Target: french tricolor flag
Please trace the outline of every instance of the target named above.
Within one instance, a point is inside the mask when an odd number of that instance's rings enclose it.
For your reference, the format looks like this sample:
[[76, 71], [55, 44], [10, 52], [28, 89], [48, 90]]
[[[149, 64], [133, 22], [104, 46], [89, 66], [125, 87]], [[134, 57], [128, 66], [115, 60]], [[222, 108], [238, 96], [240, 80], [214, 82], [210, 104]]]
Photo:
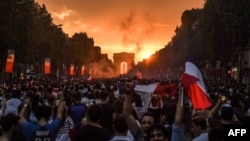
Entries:
[[191, 101], [192, 105], [194, 109], [207, 109], [212, 106], [212, 103], [210, 98], [206, 91], [202, 76], [202, 75], [195, 62], [196, 62], [193, 56], [189, 55], [185, 64], [185, 70], [182, 76], [181, 80], [182, 84], [187, 91], [187, 93]]
[[88, 74], [87, 79], [89, 81], [91, 81], [93, 78], [91, 74]]
[[161, 84], [157, 82], [155, 83], [153, 83], [145, 85], [135, 85], [134, 90], [138, 95], [140, 95], [142, 101], [144, 105], [144, 109], [146, 110], [146, 109], [149, 104], [151, 100], [151, 96], [154, 94], [160, 95], [163, 101], [164, 101], [167, 95], [171, 96], [171, 97], [176, 95], [177, 91], [178, 85], [177, 83], [165, 84]]

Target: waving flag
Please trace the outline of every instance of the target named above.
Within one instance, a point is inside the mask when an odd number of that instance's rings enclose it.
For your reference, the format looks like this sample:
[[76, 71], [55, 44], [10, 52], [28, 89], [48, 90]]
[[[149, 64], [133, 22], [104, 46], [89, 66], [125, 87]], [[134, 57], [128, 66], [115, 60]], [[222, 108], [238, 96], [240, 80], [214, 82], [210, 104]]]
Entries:
[[87, 79], [89, 81], [91, 81], [93, 78], [91, 74], [88, 74]]
[[138, 95], [140, 95], [142, 101], [145, 106], [144, 105], [145, 110], [151, 99], [152, 94], [156, 94], [161, 96], [163, 102], [166, 96], [166, 95], [173, 96], [176, 94], [178, 85], [177, 83], [166, 84], [154, 83], [150, 83], [152, 84], [144, 85], [135, 85], [134, 90]]
[[207, 93], [205, 87], [201, 73], [197, 66], [195, 65], [195, 61], [193, 57], [189, 55], [185, 64], [185, 70], [182, 76], [182, 78], [181, 80], [184, 87], [187, 91], [187, 93], [190, 99], [194, 109], [205, 109], [209, 108], [212, 104], [210, 98]]

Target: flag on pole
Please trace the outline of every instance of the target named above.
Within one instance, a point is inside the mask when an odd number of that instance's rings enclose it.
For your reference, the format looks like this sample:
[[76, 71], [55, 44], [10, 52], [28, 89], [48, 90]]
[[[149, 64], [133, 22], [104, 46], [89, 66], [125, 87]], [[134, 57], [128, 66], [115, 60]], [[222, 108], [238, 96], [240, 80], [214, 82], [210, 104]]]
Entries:
[[8, 50], [8, 55], [6, 61], [5, 72], [9, 73], [13, 73], [14, 64], [15, 50]]
[[70, 75], [73, 76], [74, 74], [74, 64], [71, 64], [70, 67]]
[[202, 75], [196, 64], [194, 59], [192, 56], [188, 56], [187, 60], [185, 64], [185, 70], [182, 76], [181, 81], [184, 87], [187, 91], [187, 93], [190, 99], [194, 109], [205, 109], [209, 108], [212, 104], [211, 100], [206, 91], [202, 76]]
[[50, 74], [50, 58], [45, 58], [44, 67], [44, 74]]

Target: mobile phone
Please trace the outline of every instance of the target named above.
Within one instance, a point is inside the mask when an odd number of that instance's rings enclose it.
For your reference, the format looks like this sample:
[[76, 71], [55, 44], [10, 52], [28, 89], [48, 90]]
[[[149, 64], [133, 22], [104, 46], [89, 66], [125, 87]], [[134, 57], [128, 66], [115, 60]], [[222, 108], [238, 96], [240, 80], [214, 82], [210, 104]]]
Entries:
[[226, 96], [222, 95], [221, 97], [221, 101], [225, 102], [226, 100]]

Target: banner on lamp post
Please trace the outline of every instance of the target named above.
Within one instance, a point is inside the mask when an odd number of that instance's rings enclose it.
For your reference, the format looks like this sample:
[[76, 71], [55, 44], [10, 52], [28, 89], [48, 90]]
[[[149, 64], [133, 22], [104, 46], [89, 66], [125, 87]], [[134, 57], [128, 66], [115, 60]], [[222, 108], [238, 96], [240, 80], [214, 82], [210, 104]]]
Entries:
[[5, 72], [9, 73], [13, 73], [14, 65], [15, 51], [16, 50], [8, 50], [8, 55], [6, 61]]
[[85, 66], [83, 64], [81, 70], [81, 75], [84, 76]]
[[70, 67], [70, 75], [73, 76], [74, 74], [74, 64], [71, 64]]
[[44, 67], [44, 74], [50, 74], [50, 58], [45, 58]]

